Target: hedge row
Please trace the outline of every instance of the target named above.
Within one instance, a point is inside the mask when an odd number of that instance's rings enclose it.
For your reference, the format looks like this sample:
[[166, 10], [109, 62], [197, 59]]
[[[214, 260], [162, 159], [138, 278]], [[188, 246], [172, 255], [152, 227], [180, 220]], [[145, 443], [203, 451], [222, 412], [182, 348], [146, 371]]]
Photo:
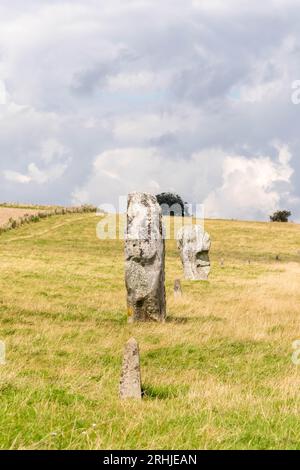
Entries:
[[34, 214], [26, 214], [23, 216], [16, 219], [10, 218], [8, 222], [4, 225], [0, 227], [0, 234], [21, 226], [22, 225], [34, 222], [38, 222], [42, 219], [50, 217], [56, 215], [62, 215], [78, 213], [91, 213], [97, 212], [97, 208], [94, 206], [86, 204], [78, 207], [71, 207], [67, 208], [67, 207], [56, 208], [51, 210], [47, 210], [39, 211]]

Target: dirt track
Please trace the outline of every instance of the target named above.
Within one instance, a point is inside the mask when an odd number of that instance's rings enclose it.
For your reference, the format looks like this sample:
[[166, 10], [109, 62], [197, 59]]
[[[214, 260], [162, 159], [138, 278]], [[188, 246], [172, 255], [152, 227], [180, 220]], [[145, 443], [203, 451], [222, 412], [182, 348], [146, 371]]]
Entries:
[[33, 215], [38, 213], [40, 211], [29, 209], [8, 208], [6, 208], [0, 207], [0, 226], [2, 226], [9, 221], [10, 218], [13, 218], [15, 220], [25, 215], [26, 214], [31, 214]]

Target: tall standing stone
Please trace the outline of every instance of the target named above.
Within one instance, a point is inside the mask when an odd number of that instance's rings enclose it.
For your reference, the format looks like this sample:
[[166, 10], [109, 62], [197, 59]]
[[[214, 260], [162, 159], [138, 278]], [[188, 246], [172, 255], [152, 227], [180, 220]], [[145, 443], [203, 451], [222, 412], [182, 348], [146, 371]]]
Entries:
[[164, 266], [165, 268], [165, 246], [163, 233], [161, 209], [157, 201], [155, 196], [145, 193], [132, 193], [128, 195], [127, 216], [127, 224], [125, 236], [125, 280], [127, 292], [128, 322], [141, 321], [164, 321], [166, 314], [165, 287], [164, 283], [165, 279]]
[[191, 280], [207, 280], [210, 270], [209, 250], [211, 245], [209, 234], [203, 230], [200, 225], [187, 225], [189, 226], [184, 226], [178, 231], [177, 238], [177, 245], [179, 250], [184, 271], [185, 278]]
[[141, 379], [140, 366], [139, 349], [137, 341], [132, 337], [125, 345], [121, 375], [120, 384], [120, 398], [123, 399], [130, 398], [141, 399]]

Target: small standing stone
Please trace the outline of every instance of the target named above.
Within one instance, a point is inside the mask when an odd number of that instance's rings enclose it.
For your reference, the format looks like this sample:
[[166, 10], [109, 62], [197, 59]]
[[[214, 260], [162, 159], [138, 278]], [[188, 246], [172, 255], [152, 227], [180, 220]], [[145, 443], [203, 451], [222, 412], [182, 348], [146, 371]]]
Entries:
[[177, 235], [177, 244], [180, 254], [184, 270], [185, 278], [191, 280], [207, 280], [210, 270], [209, 250], [211, 245], [209, 234], [203, 230], [200, 225], [190, 225], [186, 226], [183, 226], [179, 231]]
[[182, 295], [182, 290], [181, 283], [180, 279], [175, 279], [174, 284], [174, 298], [180, 298]]
[[139, 349], [137, 341], [133, 337], [125, 344], [122, 368], [120, 383], [120, 398], [124, 399], [128, 398], [141, 399], [141, 381], [140, 364]]

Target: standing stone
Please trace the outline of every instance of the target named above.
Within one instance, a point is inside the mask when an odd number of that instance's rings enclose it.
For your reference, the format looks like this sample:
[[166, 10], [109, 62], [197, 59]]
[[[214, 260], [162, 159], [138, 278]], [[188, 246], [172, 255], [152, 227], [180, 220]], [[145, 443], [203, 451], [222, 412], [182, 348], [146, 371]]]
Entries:
[[132, 337], [125, 345], [123, 360], [120, 383], [120, 398], [123, 399], [130, 398], [141, 399], [141, 381], [140, 366], [139, 349], [137, 341]]
[[174, 284], [174, 298], [180, 298], [182, 295], [182, 290], [181, 283], [180, 279], [175, 279]]
[[199, 225], [190, 225], [186, 226], [183, 226], [179, 231], [177, 235], [177, 245], [180, 252], [181, 260], [183, 265], [185, 278], [191, 280], [207, 280], [210, 271], [209, 250], [211, 245], [209, 233], [203, 231], [202, 227]]
[[145, 193], [133, 193], [128, 195], [127, 218], [127, 224], [125, 236], [125, 280], [127, 292], [128, 322], [141, 321], [164, 321], [166, 314], [165, 287], [164, 283], [165, 279], [164, 267], [165, 263], [165, 246], [163, 233], [161, 209], [157, 201], [155, 196]]

